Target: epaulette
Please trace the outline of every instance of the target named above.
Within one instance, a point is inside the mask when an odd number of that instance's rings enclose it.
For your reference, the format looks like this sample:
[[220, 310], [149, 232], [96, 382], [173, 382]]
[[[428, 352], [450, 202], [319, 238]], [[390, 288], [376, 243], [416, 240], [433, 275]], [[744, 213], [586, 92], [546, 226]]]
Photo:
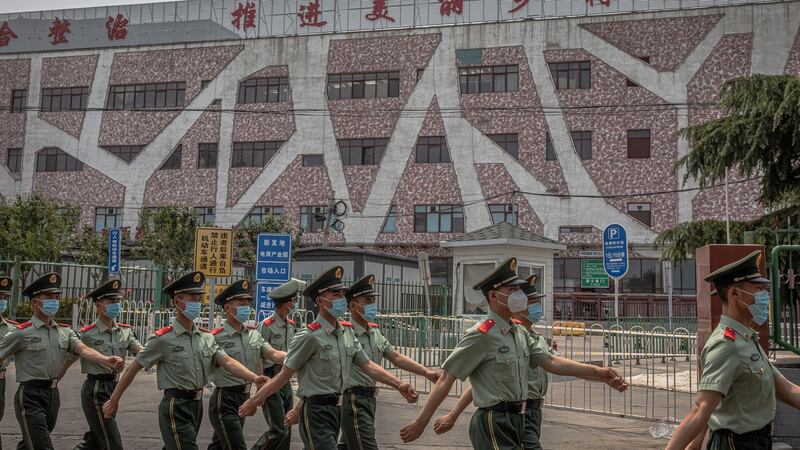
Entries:
[[477, 328], [481, 333], [485, 334], [493, 327], [495, 322], [491, 319], [488, 319], [481, 323], [481, 325]]
[[201, 332], [205, 333], [209, 333], [211, 332], [207, 329], [201, 327], [197, 327], [197, 329]]
[[132, 326], [131, 325], [123, 323], [117, 323], [118, 326], [124, 327], [128, 328]]
[[726, 327], [724, 333], [724, 337], [731, 340], [731, 341], [735, 341], [736, 339], [736, 334], [734, 329], [730, 327]]
[[83, 327], [78, 331], [83, 332], [85, 332], [93, 329], [96, 328], [96, 324], [92, 323]]
[[275, 321], [274, 317], [267, 317], [263, 322], [264, 325], [267, 326], [268, 326], [274, 323]]
[[315, 331], [321, 328], [321, 324], [317, 322], [313, 322], [309, 324], [306, 327], [313, 331]]
[[211, 334], [214, 335], [215, 335], [223, 331], [224, 327], [221, 327], [210, 331]]
[[33, 322], [27, 321], [17, 325], [17, 329], [21, 330], [29, 327], [33, 324], [31, 323]]
[[341, 325], [348, 327], [352, 327], [352, 323], [348, 321], [340, 321]]
[[368, 325], [373, 328], [378, 328], [379, 326], [379, 324], [370, 322], [369, 321]]
[[513, 319], [512, 317], [512, 322], [519, 325], [520, 324], [522, 324], [522, 321], [518, 319]]
[[165, 327], [154, 332], [156, 336], [161, 336], [173, 330], [173, 326], [168, 326], [166, 327]]
[[290, 325], [295, 325], [296, 322], [294, 320], [290, 319], [287, 318], [287, 323], [292, 324]]
[[71, 325], [69, 324], [61, 323], [57, 323], [58, 326], [67, 328], [71, 328]]

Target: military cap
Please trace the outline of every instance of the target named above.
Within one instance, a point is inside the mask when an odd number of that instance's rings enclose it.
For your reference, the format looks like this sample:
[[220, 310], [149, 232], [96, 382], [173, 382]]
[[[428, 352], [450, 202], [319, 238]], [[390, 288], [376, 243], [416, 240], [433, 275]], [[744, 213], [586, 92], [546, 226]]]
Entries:
[[10, 293], [13, 285], [13, 280], [11, 277], [3, 276], [1, 277], [0, 278], [0, 293]]
[[370, 274], [355, 282], [350, 288], [345, 291], [345, 296], [348, 301], [358, 296], [365, 295], [378, 296], [379, 294], [375, 291], [373, 287], [375, 280], [374, 275]]
[[525, 284], [523, 284], [521, 288], [523, 292], [527, 295], [529, 299], [537, 299], [545, 297], [547, 295], [538, 293], [536, 288], [538, 276], [534, 274], [525, 279]]
[[228, 301], [236, 299], [244, 298], [251, 300], [253, 296], [251, 290], [251, 286], [249, 280], [239, 280], [229, 286], [213, 299], [216, 305], [224, 306]]
[[162, 293], [172, 296], [183, 293], [192, 294], [200, 294], [204, 293], [203, 285], [205, 281], [205, 277], [202, 272], [194, 271], [182, 276], [164, 288]]
[[290, 280], [282, 284], [267, 294], [275, 303], [284, 303], [295, 299], [297, 294], [306, 284], [304, 281], [292, 278]]
[[302, 295], [309, 297], [313, 300], [320, 294], [330, 290], [344, 289], [344, 286], [341, 280], [343, 273], [343, 268], [340, 266], [334, 266], [322, 274], [305, 288]]
[[30, 284], [22, 291], [22, 295], [31, 298], [41, 293], [61, 293], [60, 287], [61, 283], [61, 276], [56, 273], [52, 272], [44, 275]]
[[520, 286], [526, 283], [524, 280], [519, 279], [516, 272], [517, 262], [515, 257], [511, 257], [505, 261], [496, 268], [482, 280], [473, 286], [473, 290], [481, 290], [485, 296], [491, 291], [504, 286]]
[[711, 295], [716, 294], [718, 290], [726, 287], [734, 283], [746, 281], [756, 283], [769, 283], [770, 280], [762, 276], [759, 267], [763, 253], [759, 250], [751, 253], [743, 258], [721, 267], [706, 276], [703, 280], [714, 284], [715, 289], [711, 293]]
[[120, 279], [112, 279], [107, 281], [90, 293], [86, 295], [87, 298], [91, 298], [94, 302], [105, 298], [110, 298], [117, 299], [122, 297], [123, 293]]

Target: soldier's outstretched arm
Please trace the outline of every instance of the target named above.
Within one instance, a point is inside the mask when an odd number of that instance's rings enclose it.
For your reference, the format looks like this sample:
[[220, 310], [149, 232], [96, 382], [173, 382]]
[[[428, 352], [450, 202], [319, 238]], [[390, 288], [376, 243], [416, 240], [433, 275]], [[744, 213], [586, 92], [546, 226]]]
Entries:
[[452, 429], [460, 415], [473, 400], [472, 389], [470, 385], [462, 394], [453, 409], [447, 414], [438, 418], [434, 424], [434, 431], [438, 434], [446, 433]]
[[63, 378], [68, 370], [73, 364], [76, 360], [71, 358], [66, 360], [62, 368], [56, 378], [59, 380], [63, 379]]
[[128, 367], [123, 374], [120, 380], [111, 395], [109, 399], [103, 406], [103, 414], [105, 418], [110, 418], [114, 416], [118, 410], [119, 402], [126, 389], [127, 389], [143, 366], [135, 359]]
[[777, 370], [773, 370], [775, 377], [775, 386], [777, 399], [795, 408], [800, 410], [800, 387], [791, 382], [787, 379], [779, 372]]
[[283, 424], [288, 427], [296, 425], [299, 421], [299, 417], [300, 411], [304, 402], [304, 398], [300, 397], [298, 402], [296, 402], [292, 409], [286, 413], [285, 419]]
[[392, 364], [401, 369], [424, 377], [431, 381], [432, 383], [436, 383], [441, 373], [437, 371], [430, 370], [421, 364], [407, 356], [400, 353], [395, 350], [388, 352], [385, 356]]
[[718, 392], [709, 390], [702, 390], [696, 395], [693, 407], [681, 422], [673, 434], [665, 450], [685, 450], [690, 443], [694, 443], [699, 434], [704, 431], [710, 417], [722, 399], [722, 394]]
[[75, 354], [93, 363], [102, 365], [115, 370], [121, 370], [124, 366], [124, 359], [118, 356], [106, 356], [78, 341], [73, 347]]
[[222, 368], [235, 377], [247, 380], [248, 382], [255, 383], [266, 383], [269, 379], [268, 377], [261, 375], [257, 375], [248, 369], [237, 360], [227, 355], [218, 356], [217, 362]]
[[409, 383], [402, 382], [380, 366], [371, 360], [367, 360], [364, 364], [359, 365], [359, 368], [367, 375], [371, 378], [394, 388], [410, 403], [415, 403], [418, 399], [418, 394]]
[[266, 399], [274, 394], [284, 386], [291, 378], [295, 371], [284, 365], [280, 372], [263, 386], [249, 399], [244, 402], [238, 410], [239, 416], [245, 417], [254, 415], [257, 410], [258, 406], [263, 404]]
[[284, 363], [286, 352], [281, 351], [273, 348], [269, 347], [262, 350], [262, 358], [272, 361], [274, 363], [282, 365]]
[[550, 356], [537, 364], [531, 361], [532, 367], [537, 365], [554, 374], [566, 376], [572, 376], [587, 380], [604, 382], [617, 391], [622, 392], [626, 390], [628, 386], [624, 379], [613, 369], [609, 367], [600, 367], [574, 361], [554, 355]]
[[401, 430], [401, 437], [404, 442], [410, 442], [415, 440], [421, 436], [431, 419], [434, 413], [444, 400], [455, 382], [456, 378], [444, 369], [442, 375], [432, 389], [423, 407], [418, 416]]

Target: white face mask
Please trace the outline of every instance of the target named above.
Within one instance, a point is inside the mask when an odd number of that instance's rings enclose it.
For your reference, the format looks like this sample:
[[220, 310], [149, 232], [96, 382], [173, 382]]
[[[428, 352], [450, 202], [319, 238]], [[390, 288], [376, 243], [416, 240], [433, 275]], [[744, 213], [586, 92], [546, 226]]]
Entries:
[[509, 295], [501, 293], [503, 292], [495, 291], [499, 294], [508, 297], [507, 305], [510, 311], [513, 313], [519, 312], [527, 309], [527, 305], [528, 299], [526, 294], [522, 290], [518, 290]]

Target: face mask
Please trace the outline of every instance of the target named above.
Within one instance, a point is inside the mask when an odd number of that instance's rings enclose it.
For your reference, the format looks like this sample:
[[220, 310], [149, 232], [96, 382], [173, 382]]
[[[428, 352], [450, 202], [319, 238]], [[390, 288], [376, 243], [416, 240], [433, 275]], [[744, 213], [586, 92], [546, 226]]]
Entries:
[[46, 299], [42, 301], [42, 310], [45, 315], [49, 317], [53, 317], [59, 311], [60, 304], [58, 299]]
[[242, 323], [248, 320], [250, 316], [251, 312], [251, 307], [244, 305], [246, 306], [240, 306], [236, 307], [236, 311], [235, 316], [236, 320]]
[[111, 303], [106, 305], [105, 311], [106, 315], [113, 319], [117, 318], [120, 314], [121, 310], [120, 304], [118, 303]]
[[[507, 296], [508, 300], [507, 305], [510, 311], [513, 313], [519, 312], [525, 310], [527, 306], [528, 299], [526, 294], [520, 290], [518, 290]], [[506, 295], [499, 292], [502, 295]]]
[[528, 317], [527, 317], [530, 322], [534, 323], [538, 322], [541, 318], [543, 314], [542, 304], [537, 303], [533, 304], [527, 306]]
[[4, 313], [7, 309], [8, 307], [8, 301], [7, 299], [4, 299], [0, 300], [0, 314]]
[[194, 320], [200, 316], [201, 306], [200, 302], [190, 302], [186, 301], [184, 306], [183, 315], [190, 320]]
[[368, 321], [374, 321], [378, 315], [378, 311], [377, 304], [368, 304], [364, 305], [363, 312], [363, 318]]
[[759, 291], [754, 294], [749, 293], [740, 289], [736, 289], [754, 297], [755, 303], [746, 305], [752, 316], [754, 324], [761, 325], [766, 322], [769, 316], [769, 308], [770, 296], [769, 292], [765, 290]]
[[342, 317], [345, 313], [347, 309], [347, 299], [343, 298], [336, 298], [331, 301], [331, 307], [327, 310], [333, 317], [337, 318]]

